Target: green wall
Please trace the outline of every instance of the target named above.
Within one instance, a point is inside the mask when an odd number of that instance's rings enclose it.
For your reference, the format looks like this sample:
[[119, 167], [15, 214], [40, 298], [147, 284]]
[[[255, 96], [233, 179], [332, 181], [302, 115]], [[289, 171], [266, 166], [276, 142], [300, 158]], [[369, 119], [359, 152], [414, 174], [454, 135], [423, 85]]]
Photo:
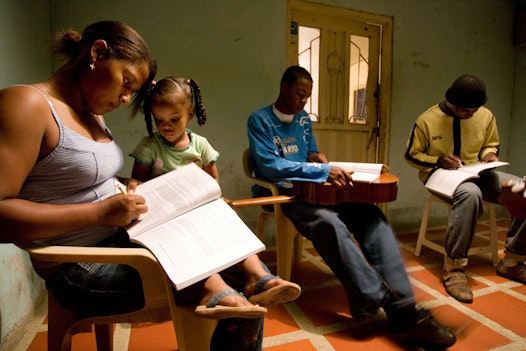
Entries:
[[[45, 51], [49, 41], [50, 27], [49, 5], [46, 1], [34, 0], [21, 1], [13, 0], [0, 0], [0, 87], [21, 83], [29, 83], [44, 79], [51, 73], [51, 59]], [[41, 299], [44, 289], [41, 279], [34, 273], [27, 255], [13, 245], [0, 245], [0, 350], [8, 337], [12, 331], [23, 327], [24, 317], [31, 314]]]
[[[218, 164], [224, 195], [231, 198], [240, 198], [250, 196], [248, 183], [241, 170], [241, 152], [247, 147], [246, 118], [251, 111], [274, 101], [278, 93], [278, 83], [285, 65], [286, 3], [282, 0], [259, 1], [233, 0], [218, 2], [213, 0], [189, 1], [128, 1], [124, 9], [118, 1], [52, 1], [52, 24], [61, 27], [71, 25], [79, 29], [94, 21], [110, 17], [130, 23], [146, 38], [159, 63], [159, 76], [175, 74], [193, 78], [200, 82], [209, 118], [204, 128], [194, 123], [190, 127], [197, 133], [204, 134], [221, 153]], [[485, 0], [482, 7], [479, 0], [414, 0], [338, 1], [321, 0], [317, 2], [394, 17], [391, 139], [389, 164], [393, 173], [401, 178], [398, 200], [388, 206], [388, 215], [394, 227], [401, 230], [410, 229], [418, 225], [426, 195], [424, 188], [412, 186], [418, 181], [416, 171], [404, 162], [402, 156], [410, 129], [417, 116], [431, 105], [443, 99], [445, 91], [456, 77], [464, 73], [478, 74], [484, 78], [488, 87], [489, 105], [497, 116], [502, 140], [502, 159], [509, 160], [508, 155], [515, 71], [515, 49], [512, 44], [513, 28], [513, 1]], [[141, 115], [131, 123], [125, 110], [121, 110], [108, 117], [108, 122], [126, 154], [132, 150], [137, 141], [145, 132]], [[242, 209], [241, 214], [250, 224], [254, 221], [256, 209]], [[127, 157], [123, 174], [130, 174], [132, 159]]]

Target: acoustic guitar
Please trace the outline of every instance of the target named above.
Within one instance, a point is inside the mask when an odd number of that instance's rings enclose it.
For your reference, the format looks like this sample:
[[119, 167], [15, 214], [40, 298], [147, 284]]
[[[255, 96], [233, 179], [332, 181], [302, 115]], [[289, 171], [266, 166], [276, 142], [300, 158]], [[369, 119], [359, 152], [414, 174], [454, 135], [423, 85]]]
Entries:
[[362, 182], [353, 182], [353, 186], [345, 189], [339, 189], [335, 186], [329, 183], [320, 183], [297, 181], [293, 181], [294, 199], [322, 206], [332, 206], [344, 202], [367, 203], [382, 203], [396, 201], [399, 179], [397, 176], [387, 172], [381, 174], [379, 178], [372, 183]]

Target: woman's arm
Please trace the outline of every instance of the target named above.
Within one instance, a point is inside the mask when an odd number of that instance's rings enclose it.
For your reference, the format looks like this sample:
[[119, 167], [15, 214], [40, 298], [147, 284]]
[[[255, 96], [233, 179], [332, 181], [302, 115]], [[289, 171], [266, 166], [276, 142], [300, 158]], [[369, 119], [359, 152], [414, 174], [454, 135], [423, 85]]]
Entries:
[[122, 226], [128, 224], [146, 210], [143, 197], [134, 195], [128, 196], [118, 195], [98, 203], [59, 205], [41, 204], [17, 198], [25, 180], [38, 160], [43, 158], [57, 146], [59, 133], [58, 127], [45, 100], [36, 92], [26, 87], [11, 87], [0, 91], [0, 180], [0, 237], [0, 241], [27, 244], [35, 240], [47, 238], [72, 231], [97, 225], [110, 226]]

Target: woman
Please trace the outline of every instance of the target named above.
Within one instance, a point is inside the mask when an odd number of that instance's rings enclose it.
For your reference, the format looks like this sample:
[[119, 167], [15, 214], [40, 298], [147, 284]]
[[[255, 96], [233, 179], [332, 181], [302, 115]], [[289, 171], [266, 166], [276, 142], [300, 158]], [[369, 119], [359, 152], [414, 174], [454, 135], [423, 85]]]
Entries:
[[[115, 176], [123, 166], [123, 155], [105, 124], [103, 114], [114, 110], [122, 104], [131, 104], [136, 113], [156, 72], [156, 64], [145, 42], [137, 32], [125, 24], [113, 21], [102, 21], [88, 26], [81, 35], [72, 29], [59, 34], [53, 48], [55, 54], [66, 58], [66, 62], [46, 81], [30, 85], [12, 86], [0, 91], [0, 231], [0, 240], [21, 245], [131, 246], [128, 237], [122, 228], [148, 210], [141, 196], [133, 194], [138, 181], [119, 179], [127, 185], [129, 195], [123, 195], [116, 191]], [[84, 315], [124, 312], [142, 307], [143, 299], [140, 278], [134, 270], [125, 265], [75, 263], [59, 265], [33, 261], [33, 265], [38, 274], [45, 279], [48, 289], [60, 302]], [[249, 335], [242, 335], [241, 339], [261, 339], [262, 319], [248, 320], [253, 326]], [[200, 294], [194, 294], [191, 289], [198, 291], [203, 287], [197, 284], [186, 292], [177, 293], [176, 298], [194, 303]], [[238, 340], [240, 336], [223, 334], [220, 323], [216, 331], [222, 343], [228, 343], [231, 336]]]

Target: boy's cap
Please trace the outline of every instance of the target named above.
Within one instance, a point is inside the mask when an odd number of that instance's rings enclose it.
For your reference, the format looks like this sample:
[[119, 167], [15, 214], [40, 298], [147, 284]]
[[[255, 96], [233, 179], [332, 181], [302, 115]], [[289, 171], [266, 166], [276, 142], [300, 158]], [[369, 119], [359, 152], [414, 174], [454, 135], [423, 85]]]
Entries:
[[446, 92], [445, 97], [448, 102], [458, 107], [465, 108], [477, 108], [483, 105], [487, 102], [486, 89], [483, 80], [478, 77], [471, 75], [463, 75], [456, 79], [451, 86]]

